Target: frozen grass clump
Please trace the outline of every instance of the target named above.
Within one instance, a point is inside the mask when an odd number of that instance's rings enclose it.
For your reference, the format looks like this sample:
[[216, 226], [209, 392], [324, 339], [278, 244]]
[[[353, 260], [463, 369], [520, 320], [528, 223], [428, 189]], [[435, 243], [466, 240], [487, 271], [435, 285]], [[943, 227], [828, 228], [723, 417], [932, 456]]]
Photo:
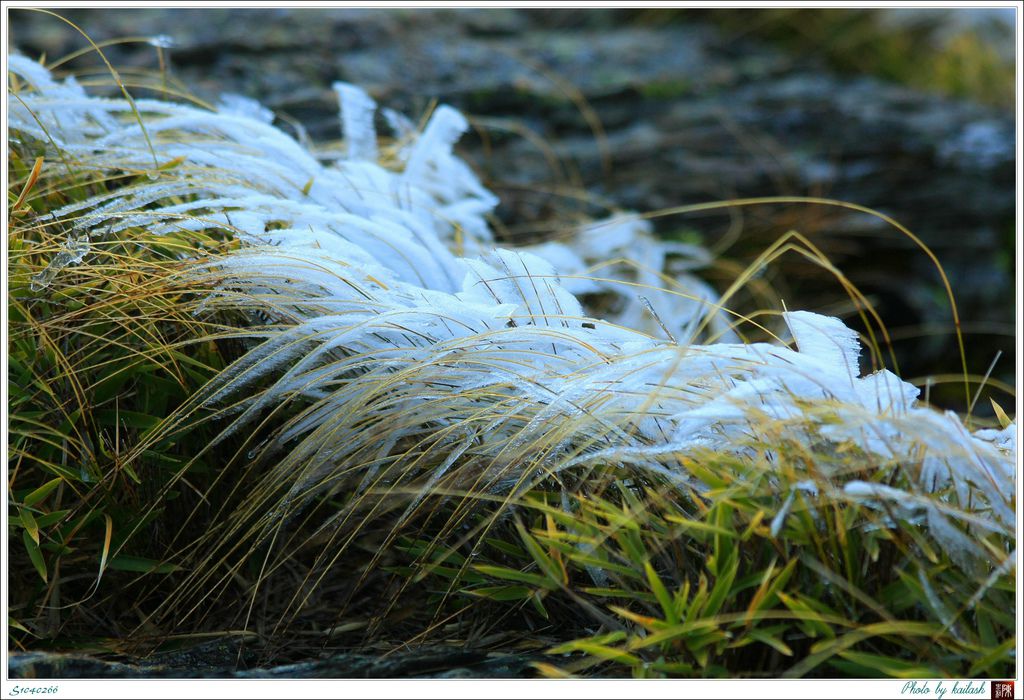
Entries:
[[[453, 441], [433, 447], [436, 460], [474, 434], [479, 444], [461, 462], [498, 490], [529, 482], [528, 474], [607, 464], [652, 471], [672, 480], [688, 481], [680, 460], [702, 449], [744, 456], [766, 428], [811, 450], [830, 443], [919, 471], [918, 485], [925, 493], [950, 488], [951, 513], [983, 510], [991, 529], [1011, 528], [1015, 445], [972, 436], [956, 417], [917, 405], [917, 390], [885, 370], [861, 377], [858, 338], [837, 319], [804, 312], [784, 314], [797, 348], [765, 344], [690, 344], [658, 339], [639, 330], [647, 306], [630, 300], [613, 324], [586, 316], [570, 288], [592, 284], [576, 260], [616, 259], [636, 248], [645, 258], [638, 277], [652, 287], [669, 253], [701, 254], [698, 248], [659, 242], [642, 226], [625, 218], [583, 228], [574, 242], [524, 252], [495, 248], [485, 217], [496, 202], [451, 149], [468, 122], [452, 108], [440, 106], [398, 163], [377, 165], [372, 100], [354, 85], [337, 84], [350, 156], [326, 166], [253, 109], [212, 111], [152, 100], [135, 101], [140, 121], [127, 101], [91, 98], [73, 82], [56, 83], [37, 65], [15, 55], [10, 67], [33, 85], [11, 104], [11, 127], [81, 162], [153, 171], [154, 180], [62, 208], [55, 217], [76, 217], [76, 227], [99, 231], [140, 224], [160, 233], [220, 223], [235, 232], [244, 245], [235, 255], [194, 266], [195, 283], [224, 289], [215, 305], [263, 311], [282, 323], [255, 332], [267, 338], [212, 385], [206, 402], [236, 395], [234, 430], [270, 406], [302, 397], [310, 402], [282, 433], [277, 445], [288, 448], [279, 466], [301, 489], [339, 468], [388, 461], [402, 448], [440, 430], [452, 430]], [[707, 286], [683, 326], [694, 329], [714, 303]], [[935, 534], [952, 548], [964, 543], [938, 529]], [[450, 250], [458, 237], [463, 251], [477, 254], [461, 258]], [[165, 173], [158, 168], [171, 160], [181, 163]]]
[[[590, 512], [581, 494], [612, 487], [655, 499], [657, 518], [636, 521], [664, 535], [664, 523], [731, 506], [729, 489], [744, 489], [750, 528], [766, 542], [788, 535], [791, 517], [825, 526], [818, 508], [856, 508], [879, 516], [859, 523], [886, 531], [919, 527], [955, 569], [982, 578], [1007, 568], [1014, 540], [1016, 424], [972, 432], [957, 415], [921, 404], [917, 389], [887, 370], [861, 372], [861, 338], [838, 319], [805, 311], [783, 312], [787, 339], [741, 344], [714, 290], [694, 273], [710, 261], [702, 247], [659, 240], [641, 218], [624, 212], [580, 227], [568, 239], [517, 249], [500, 248], [487, 221], [498, 201], [452, 151], [469, 122], [450, 106], [437, 107], [421, 132], [392, 113], [402, 146], [382, 160], [371, 97], [355, 86], [335, 83], [346, 140], [345, 158], [325, 163], [275, 126], [270, 113], [244, 98], [227, 97], [217, 112], [155, 99], [134, 101], [91, 97], [71, 79], [58, 82], [37, 64], [15, 54], [9, 67], [19, 78], [8, 105], [11, 132], [45, 150], [48, 168], [73, 167], [95, 173], [136, 172], [142, 177], [54, 208], [41, 220], [69, 229], [68, 242], [104, 240], [138, 228], [157, 238], [223, 231], [233, 242], [224, 255], [182, 248], [173, 280], [202, 298], [181, 301], [197, 318], [223, 311], [248, 318], [230, 334], [247, 342], [246, 353], [218, 372], [133, 449], [139, 455], [208, 410], [222, 423], [201, 454], [233, 438], [244, 442], [244, 499], [234, 489], [196, 541], [167, 555], [190, 565], [178, 588], [157, 606], [155, 615], [194, 609], [238, 577], [241, 560], [315, 513], [314, 536], [330, 543], [304, 580], [317, 584], [375, 516], [392, 515], [387, 541], [428, 509], [451, 508], [449, 523], [471, 520], [474, 508], [491, 514], [473, 534], [509, 523], [510, 513], [539, 510], [551, 518], [547, 545], [590, 536], [612, 521], [605, 506]], [[532, 534], [518, 531], [544, 578], [513, 601], [569, 585], [530, 545]], [[594, 539], [577, 562], [599, 588], [616, 569], [594, 551], [605, 541]], [[693, 601], [681, 578], [678, 601], [666, 603], [649, 572], [650, 592], [629, 589], [640, 599], [655, 595], [672, 625]], [[59, 251], [42, 273], [47, 284], [91, 255], [88, 246]], [[609, 319], [590, 316], [579, 297], [591, 293], [615, 298]], [[620, 660], [650, 646], [642, 636], [615, 636]], [[718, 555], [710, 575], [721, 578], [726, 556], [734, 571], [744, 555], [732, 550]], [[267, 555], [267, 572], [288, 565], [287, 553]], [[733, 524], [731, 510], [712, 523], [722, 537]], [[433, 546], [454, 532], [447, 523], [435, 536]], [[304, 602], [296, 592], [285, 608], [293, 612]], [[716, 606], [695, 606], [713, 618], [725, 599]]]

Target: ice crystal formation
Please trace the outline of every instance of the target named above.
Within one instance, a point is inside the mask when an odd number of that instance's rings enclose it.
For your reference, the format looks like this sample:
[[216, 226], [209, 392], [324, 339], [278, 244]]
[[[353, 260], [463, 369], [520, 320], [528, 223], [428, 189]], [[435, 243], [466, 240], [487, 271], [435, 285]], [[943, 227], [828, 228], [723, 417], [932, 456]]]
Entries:
[[[189, 267], [194, 284], [216, 288], [206, 307], [258, 311], [272, 322], [249, 327], [254, 344], [199, 398], [208, 405], [226, 406], [234, 432], [285, 401], [301, 407], [263, 448], [298, 495], [333, 480], [350, 480], [357, 489], [409, 481], [424, 493], [441, 482], [507, 494], [532, 485], [532, 479], [600, 466], [647, 472], [702, 491], [686, 464], [713, 454], [743, 463], [781, 463], [799, 450], [815, 456], [818, 475], [806, 488], [827, 488], [881, 510], [926, 520], [933, 535], [963, 566], [988, 555], [973, 537], [1014, 530], [1016, 427], [970, 432], [956, 415], [921, 405], [917, 389], [886, 370], [861, 375], [859, 337], [839, 320], [799, 310], [783, 314], [795, 345], [737, 342], [711, 288], [694, 274], [708, 257], [699, 247], [660, 241], [641, 218], [627, 213], [579, 227], [572, 236], [521, 250], [497, 247], [487, 219], [498, 201], [451, 150], [468, 123], [453, 107], [439, 106], [420, 132], [403, 116], [384, 110], [395, 135], [386, 155], [374, 128], [375, 102], [357, 86], [337, 84], [345, 146], [342, 156], [324, 161], [273, 124], [273, 114], [251, 100], [231, 95], [214, 111], [158, 100], [105, 99], [89, 95], [71, 78], [58, 82], [40, 65], [15, 54], [9, 61], [21, 84], [8, 106], [11, 133], [43, 143], [51, 154], [99, 171], [141, 171], [151, 176], [51, 213], [57, 221], [74, 221], [68, 245], [39, 281], [40, 286], [86, 256], [89, 237], [140, 226], [154, 235], [219, 227], [232, 232], [243, 244], [233, 254]], [[904, 469], [912, 489], [844, 477], [850, 458]], [[590, 318], [579, 299], [588, 293], [616, 297], [614, 318]], [[676, 287], [654, 294], [671, 262]], [[784, 506], [771, 526], [776, 533], [787, 515]], [[637, 264], [607, 263], [627, 256]]]

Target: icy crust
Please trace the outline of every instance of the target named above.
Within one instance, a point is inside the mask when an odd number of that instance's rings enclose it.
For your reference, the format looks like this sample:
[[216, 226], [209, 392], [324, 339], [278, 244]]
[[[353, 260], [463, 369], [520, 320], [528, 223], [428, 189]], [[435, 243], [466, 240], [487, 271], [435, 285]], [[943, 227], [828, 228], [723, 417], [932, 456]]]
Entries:
[[575, 295], [609, 295], [616, 298], [607, 320], [658, 336], [664, 336], [662, 324], [681, 342], [693, 342], [704, 335], [728, 342], [739, 340], [729, 325], [729, 317], [717, 307], [718, 295], [709, 285], [691, 272], [712, 262], [709, 253], [699, 246], [657, 239], [649, 222], [634, 214], [622, 213], [580, 227], [568, 240], [547, 242], [527, 248], [558, 269], [563, 287]]
[[[795, 346], [725, 342], [703, 345], [692, 342], [703, 323], [724, 340], [733, 339], [710, 287], [686, 271], [707, 263], [707, 253], [697, 246], [660, 242], [645, 222], [628, 213], [582, 227], [570, 240], [517, 250], [497, 249], [486, 219], [497, 201], [451, 149], [469, 124], [451, 107], [438, 107], [421, 134], [400, 114], [384, 114], [406, 143], [396, 168], [376, 163], [375, 102], [358, 87], [336, 83], [348, 156], [327, 166], [275, 126], [262, 106], [240, 98], [227, 98], [217, 113], [149, 99], [135, 103], [146, 124], [144, 134], [128, 102], [90, 97], [71, 79], [58, 83], [41, 66], [14, 54], [9, 67], [31, 85], [8, 103], [11, 132], [30, 135], [91, 168], [153, 172], [152, 179], [53, 212], [82, 232], [144, 226], [156, 234], [184, 229], [229, 228], [247, 245], [221, 261], [193, 267], [192, 278], [226, 291], [208, 302], [264, 310], [282, 322], [251, 331], [261, 342], [224, 373], [204, 397], [209, 404], [230, 400], [236, 414], [227, 432], [243, 427], [265, 407], [302, 395], [310, 402], [275, 441], [288, 449], [278, 468], [296, 470], [296, 492], [344, 465], [363, 465], [362, 485], [385, 482], [398, 454], [408, 459], [411, 444], [439, 465], [428, 483], [435, 483], [457, 460], [477, 466], [493, 490], [517, 488], [525, 466], [551, 471], [577, 466], [616, 465], [647, 470], [677, 481], [688, 481], [681, 460], [713, 451], [741, 459], [785, 460], [782, 443], [819, 454], [853, 455], [903, 468], [917, 486], [913, 493], [870, 482], [848, 482], [822, 458], [822, 476], [840, 496], [881, 506], [889, 502], [927, 519], [934, 537], [962, 563], [987, 554], [966, 533], [1013, 532], [1017, 426], [969, 433], [957, 416], [921, 406], [916, 388], [887, 371], [861, 376], [859, 337], [837, 319], [801, 311], [784, 314]], [[578, 297], [593, 292], [620, 295], [619, 311], [607, 321], [586, 317]], [[670, 259], [681, 271], [674, 290], [664, 277]], [[795, 490], [771, 525], [780, 531]], [[269, 377], [272, 385], [256, 393], [252, 384]], [[70, 252], [62, 266], [82, 261]], [[808, 481], [796, 490], [824, 488]]]

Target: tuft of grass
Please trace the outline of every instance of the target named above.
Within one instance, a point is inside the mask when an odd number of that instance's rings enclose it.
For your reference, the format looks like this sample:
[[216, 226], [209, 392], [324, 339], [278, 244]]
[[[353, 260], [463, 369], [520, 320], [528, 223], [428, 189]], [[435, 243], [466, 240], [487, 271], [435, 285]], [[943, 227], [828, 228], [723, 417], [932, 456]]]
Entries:
[[188, 459], [212, 433], [208, 430], [189, 431], [132, 459], [129, 448], [160, 425], [170, 412], [221, 370], [235, 349], [214, 339], [215, 326], [190, 314], [188, 302], [198, 291], [183, 288], [177, 278], [184, 262], [226, 248], [226, 236], [191, 232], [157, 237], [138, 227], [114, 233], [79, 234], [76, 220], [49, 215], [65, 204], [151, 180], [144, 173], [116, 173], [38, 156], [45, 146], [23, 140], [10, 145], [8, 202], [13, 202], [8, 238], [9, 468], [11, 559], [9, 563], [12, 621], [8, 629], [17, 648], [37, 640], [56, 639], [82, 628], [113, 635], [119, 626], [114, 609], [128, 610], [130, 600], [109, 608], [112, 590], [100, 583], [113, 579], [121, 584], [144, 573], [162, 577], [175, 570], [158, 554], [168, 523], [182, 504], [197, 498], [190, 480], [214, 469], [212, 462]]
[[701, 492], [611, 470], [588, 476], [571, 496], [537, 487], [494, 513], [501, 525], [461, 549], [446, 549], [441, 542], [413, 541], [404, 545], [418, 562], [400, 573], [424, 577], [451, 610], [464, 598], [510, 611], [520, 624], [537, 629], [554, 624], [562, 639], [546, 651], [552, 658], [537, 668], [545, 676], [629, 675], [635, 677], [991, 677], [1011, 674], [1014, 662], [1015, 541], [1011, 535], [990, 535], [981, 541], [995, 563], [956, 561], [932, 543], [922, 519], [853, 500], [822, 474], [828, 465], [844, 469], [844, 477], [910, 486], [894, 468], [881, 468], [853, 454], [814, 454], [773, 445], [778, 461], [739, 462], [713, 454], [685, 462], [689, 475], [711, 488]]

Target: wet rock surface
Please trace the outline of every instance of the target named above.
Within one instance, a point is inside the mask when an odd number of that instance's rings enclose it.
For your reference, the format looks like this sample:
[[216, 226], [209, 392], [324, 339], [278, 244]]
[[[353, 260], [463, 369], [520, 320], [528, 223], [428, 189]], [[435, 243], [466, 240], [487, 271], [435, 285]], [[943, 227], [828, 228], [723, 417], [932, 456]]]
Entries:
[[351, 653], [335, 653], [296, 663], [277, 665], [261, 663], [257, 655], [229, 642], [215, 642], [184, 651], [160, 654], [143, 659], [97, 657], [92, 655], [39, 652], [12, 654], [9, 659], [9, 677], [21, 679], [204, 678], [269, 679], [280, 678], [357, 679], [383, 678], [521, 678], [535, 675], [530, 664], [536, 659], [527, 655], [491, 654], [485, 652], [437, 647], [396, 652], [379, 656]]

